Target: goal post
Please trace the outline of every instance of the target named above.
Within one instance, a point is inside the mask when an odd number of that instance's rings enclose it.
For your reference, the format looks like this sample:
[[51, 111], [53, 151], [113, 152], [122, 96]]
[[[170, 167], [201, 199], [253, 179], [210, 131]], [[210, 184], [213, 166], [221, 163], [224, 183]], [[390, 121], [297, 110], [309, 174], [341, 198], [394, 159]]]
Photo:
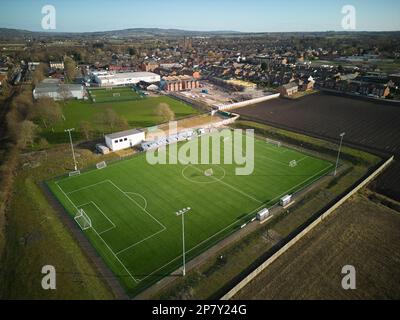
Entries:
[[107, 163], [104, 161], [96, 164], [96, 168], [100, 170], [105, 168], [107, 167]]
[[266, 141], [269, 145], [270, 144], [277, 146], [277, 147], [281, 147], [282, 145], [283, 144], [279, 141], [274, 140], [270, 139], [267, 138]]
[[69, 172], [69, 177], [72, 177], [77, 176], [81, 174], [80, 170], [76, 170], [76, 171]]
[[119, 97], [122, 95], [119, 93], [113, 93], [113, 97]]
[[83, 209], [79, 209], [77, 214], [74, 219], [79, 226], [84, 231], [89, 229], [92, 228], [92, 222], [90, 218]]

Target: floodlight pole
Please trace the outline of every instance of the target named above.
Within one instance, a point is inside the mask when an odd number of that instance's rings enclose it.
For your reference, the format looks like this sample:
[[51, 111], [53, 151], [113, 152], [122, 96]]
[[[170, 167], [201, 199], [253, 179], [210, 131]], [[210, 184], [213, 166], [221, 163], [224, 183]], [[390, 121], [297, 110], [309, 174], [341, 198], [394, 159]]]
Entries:
[[334, 175], [335, 177], [337, 174], [337, 172], [339, 164], [340, 157], [343, 141], [344, 137], [346, 134], [347, 133], [343, 133], [341, 134], [340, 135], [341, 139], [340, 142], [336, 164]]
[[185, 230], [184, 225], [185, 227], [184, 217], [185, 213], [182, 213], [182, 236], [183, 260], [183, 277], [187, 276], [186, 275], [186, 259], [185, 254], [186, 256], [185, 249]]
[[65, 132], [68, 132], [70, 141], [71, 148], [74, 162], [74, 166], [76, 172], [77, 170], [77, 165], [75, 156], [74, 149], [73, 145], [71, 132], [75, 130], [76, 129], [72, 128], [70, 129], [66, 129]]
[[183, 209], [178, 212], [175, 213], [179, 216], [181, 216], [182, 224], [182, 247], [183, 255], [182, 253], [183, 261], [183, 275], [185, 278], [186, 274], [186, 258], [185, 239], [185, 223], [184, 216], [187, 212], [191, 211], [191, 208], [189, 207], [184, 209]]

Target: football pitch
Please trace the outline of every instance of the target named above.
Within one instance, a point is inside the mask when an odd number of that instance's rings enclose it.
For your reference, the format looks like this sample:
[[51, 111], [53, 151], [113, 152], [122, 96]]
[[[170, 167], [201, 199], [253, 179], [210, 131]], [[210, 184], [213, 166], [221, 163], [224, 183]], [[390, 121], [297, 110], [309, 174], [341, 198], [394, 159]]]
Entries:
[[112, 88], [98, 89], [93, 89], [87, 90], [93, 102], [98, 103], [111, 102], [124, 101], [144, 99], [144, 95], [142, 95], [131, 87], [116, 87]]
[[[253, 219], [259, 210], [273, 206], [284, 196], [300, 190], [332, 171], [334, 164], [288, 148], [269, 143], [261, 139], [255, 139], [254, 160], [254, 173], [248, 176], [236, 176], [236, 164], [206, 165], [159, 164], [154, 166], [147, 162], [146, 154], [140, 154], [132, 158], [110, 164], [106, 168], [87, 171], [78, 176], [58, 178], [47, 182], [49, 188], [73, 219], [82, 208], [91, 221], [92, 227], [83, 232], [108, 266], [119, 279], [128, 294], [134, 295], [182, 266], [182, 217], [176, 213], [185, 208], [192, 208], [185, 216], [185, 241], [187, 262], [195, 257]], [[196, 143], [195, 139], [186, 143]], [[212, 171], [211, 175], [204, 173]]]

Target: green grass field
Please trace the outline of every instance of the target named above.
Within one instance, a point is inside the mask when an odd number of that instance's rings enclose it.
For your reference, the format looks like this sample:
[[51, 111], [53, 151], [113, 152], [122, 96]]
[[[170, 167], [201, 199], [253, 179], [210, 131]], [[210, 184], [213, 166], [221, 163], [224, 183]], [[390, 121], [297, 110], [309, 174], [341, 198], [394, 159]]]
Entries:
[[159, 97], [148, 97], [130, 101], [119, 101], [99, 103], [93, 103], [89, 101], [85, 101], [71, 100], [61, 107], [65, 119], [50, 128], [42, 130], [41, 134], [50, 144], [65, 143], [69, 142], [68, 137], [63, 130], [74, 127], [77, 130], [73, 134], [74, 141], [83, 139], [80, 129], [80, 123], [83, 121], [90, 122], [95, 138], [116, 131], [104, 126], [101, 122], [101, 118], [107, 109], [112, 109], [120, 116], [126, 120], [131, 128], [143, 128], [153, 126], [161, 123], [164, 120], [155, 114], [155, 110], [160, 103], [167, 103], [175, 113], [176, 119], [178, 119], [192, 115], [198, 114], [198, 111], [189, 105], [166, 96]]
[[[129, 295], [135, 295], [145, 288], [176, 270], [182, 265], [181, 217], [177, 216], [176, 212], [187, 207], [193, 208], [185, 217], [187, 260], [192, 259], [255, 217], [258, 210], [275, 205], [281, 197], [299, 190], [311, 184], [332, 170], [333, 164], [284, 147], [279, 147], [260, 139], [255, 139], [255, 168], [253, 174], [248, 176], [235, 176], [236, 165], [150, 165], [146, 160], [146, 155], [142, 154], [130, 159], [110, 164], [106, 169], [86, 171], [79, 176], [61, 178], [48, 182], [49, 188], [70, 215], [74, 217], [79, 209], [83, 209], [92, 221], [92, 228], [83, 231], [109, 267], [119, 279]], [[212, 167], [214, 176], [205, 176], [204, 172]], [[288, 165], [293, 159], [298, 161], [296, 168]], [[187, 143], [196, 143], [195, 139]]]
[[126, 101], [145, 99], [145, 95], [135, 90], [131, 87], [114, 87], [116, 88], [104, 89], [88, 89], [88, 93], [92, 101], [92, 102], [99, 103], [109, 102]]

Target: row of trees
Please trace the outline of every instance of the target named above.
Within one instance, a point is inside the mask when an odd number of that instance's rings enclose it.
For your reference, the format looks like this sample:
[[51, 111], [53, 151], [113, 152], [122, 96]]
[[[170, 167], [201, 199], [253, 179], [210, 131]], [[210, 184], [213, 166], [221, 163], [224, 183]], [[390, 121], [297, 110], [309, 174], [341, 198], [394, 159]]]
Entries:
[[[59, 103], [50, 98], [43, 98], [33, 101], [30, 90], [24, 90], [12, 101], [12, 108], [7, 117], [9, 133], [21, 148], [32, 147], [37, 139], [41, 145], [47, 145], [47, 141], [43, 138], [39, 138], [40, 130], [52, 130], [64, 120], [63, 111]], [[84, 139], [88, 140], [92, 139], [100, 127], [103, 132], [114, 132], [128, 129], [129, 125], [128, 121], [113, 110], [109, 108], [103, 112], [98, 114], [91, 122], [84, 120], [79, 123], [79, 129]], [[167, 103], [160, 103], [155, 110], [155, 115], [163, 122], [171, 121], [175, 119], [175, 114]]]
[[6, 117], [7, 122], [8, 134], [11, 139], [16, 144], [17, 148], [23, 149], [27, 147], [32, 147], [39, 131], [39, 126], [34, 123], [31, 118], [31, 113], [34, 105], [30, 88], [25, 88], [16, 96], [11, 104], [11, 108], [9, 112]]

